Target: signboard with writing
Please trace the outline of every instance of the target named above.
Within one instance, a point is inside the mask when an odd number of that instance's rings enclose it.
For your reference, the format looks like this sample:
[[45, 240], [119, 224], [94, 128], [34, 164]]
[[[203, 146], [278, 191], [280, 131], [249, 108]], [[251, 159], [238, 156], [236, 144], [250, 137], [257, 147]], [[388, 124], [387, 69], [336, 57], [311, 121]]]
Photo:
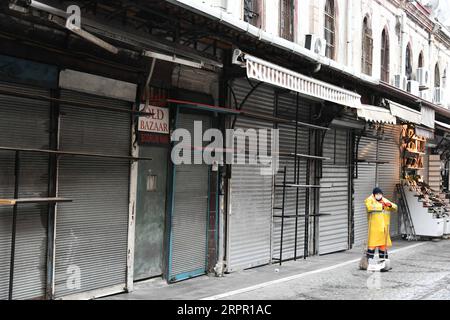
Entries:
[[153, 114], [152, 116], [143, 116], [139, 117], [138, 122], [138, 142], [141, 144], [170, 144], [170, 128], [169, 123], [170, 119], [169, 114], [169, 108], [159, 107], [151, 105], [146, 108], [143, 103], [139, 109]]

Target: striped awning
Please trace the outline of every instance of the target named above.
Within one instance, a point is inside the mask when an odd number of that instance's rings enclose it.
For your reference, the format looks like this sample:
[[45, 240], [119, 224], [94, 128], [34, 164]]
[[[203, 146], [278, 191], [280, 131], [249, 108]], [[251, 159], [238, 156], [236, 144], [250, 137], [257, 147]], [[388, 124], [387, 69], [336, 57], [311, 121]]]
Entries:
[[357, 109], [357, 116], [371, 122], [381, 123], [396, 124], [396, 117], [392, 115], [390, 110], [380, 107], [369, 105], [362, 104], [360, 108]]
[[395, 102], [388, 100], [389, 105], [391, 112], [392, 115], [407, 122], [420, 125], [421, 123], [422, 125], [422, 113]]
[[356, 93], [328, 83], [312, 78], [277, 65], [247, 54], [244, 55], [246, 69], [248, 78], [267, 83], [271, 85], [290, 90], [310, 98], [318, 100], [329, 101], [341, 105], [353, 108], [361, 108], [361, 96]]

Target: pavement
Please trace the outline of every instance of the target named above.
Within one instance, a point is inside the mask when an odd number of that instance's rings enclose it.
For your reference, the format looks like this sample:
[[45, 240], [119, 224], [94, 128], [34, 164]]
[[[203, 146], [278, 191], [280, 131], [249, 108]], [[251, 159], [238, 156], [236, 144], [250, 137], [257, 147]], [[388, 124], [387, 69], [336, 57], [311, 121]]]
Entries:
[[399, 241], [395, 241], [390, 253], [393, 269], [386, 273], [362, 271], [358, 269], [358, 264], [363, 248], [355, 248], [351, 250], [322, 256], [316, 256], [303, 260], [287, 262], [282, 265], [269, 265], [243, 271], [227, 274], [223, 277], [204, 276], [170, 285], [160, 278], [137, 283], [133, 292], [120, 294], [103, 298], [107, 300], [296, 300], [444, 300], [450, 300], [450, 240], [418, 242]]

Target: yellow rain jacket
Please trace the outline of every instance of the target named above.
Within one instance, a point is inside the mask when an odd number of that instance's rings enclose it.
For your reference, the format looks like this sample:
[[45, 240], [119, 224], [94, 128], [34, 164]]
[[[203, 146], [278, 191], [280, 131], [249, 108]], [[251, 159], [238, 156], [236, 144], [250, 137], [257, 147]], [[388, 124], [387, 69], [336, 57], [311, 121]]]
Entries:
[[393, 207], [385, 207], [383, 210], [383, 206], [381, 202], [377, 201], [374, 195], [372, 195], [366, 199], [365, 202], [368, 214], [368, 229], [368, 247], [377, 247], [387, 245], [385, 246], [391, 247], [392, 245], [391, 239], [389, 234], [390, 216], [390, 211], [397, 211], [397, 205], [391, 202], [387, 199], [383, 197], [382, 201], [385, 203], [390, 203]]

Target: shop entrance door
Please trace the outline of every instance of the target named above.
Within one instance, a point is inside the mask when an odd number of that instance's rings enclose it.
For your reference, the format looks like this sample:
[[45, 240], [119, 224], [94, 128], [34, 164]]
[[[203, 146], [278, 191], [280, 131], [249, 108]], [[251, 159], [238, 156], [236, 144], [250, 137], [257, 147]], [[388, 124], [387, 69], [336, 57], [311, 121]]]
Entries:
[[[207, 243], [209, 200], [210, 189], [209, 191], [210, 167], [206, 164], [181, 164], [173, 166], [172, 174], [171, 203], [169, 208], [170, 218], [170, 242], [168, 262], [168, 282], [174, 282], [205, 274], [207, 262]], [[177, 112], [176, 127], [187, 130], [194, 138], [194, 122], [202, 122], [203, 132], [211, 127], [211, 118], [205, 115], [182, 113]], [[199, 150], [194, 150], [192, 154], [193, 160], [193, 154]], [[179, 143], [187, 143], [183, 141]]]
[[135, 247], [134, 274], [134, 280], [141, 280], [162, 275], [164, 230], [165, 222], [167, 175], [168, 150], [164, 147], [152, 146], [140, 146], [140, 157], [151, 157], [153, 161], [144, 161], [139, 163], [138, 174], [136, 213]]

